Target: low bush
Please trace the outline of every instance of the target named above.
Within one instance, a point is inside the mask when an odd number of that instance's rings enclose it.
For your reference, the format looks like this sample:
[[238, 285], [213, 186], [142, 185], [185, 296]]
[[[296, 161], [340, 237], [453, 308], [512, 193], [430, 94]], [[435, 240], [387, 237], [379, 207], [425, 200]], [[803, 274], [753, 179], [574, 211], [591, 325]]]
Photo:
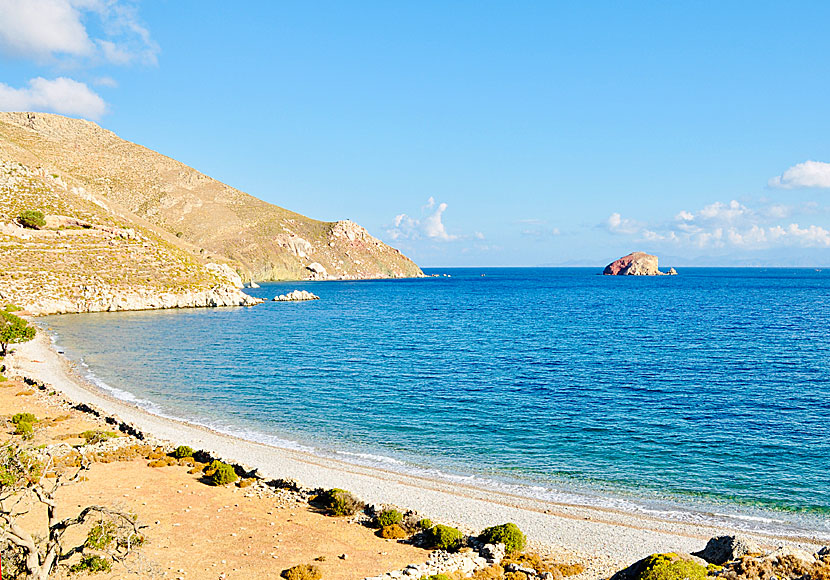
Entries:
[[97, 550], [102, 550], [106, 548], [112, 543], [115, 538], [117, 529], [115, 523], [111, 521], [101, 521], [92, 527], [88, 533], [85, 546]]
[[210, 483], [215, 486], [221, 486], [235, 482], [238, 478], [233, 466], [225, 463], [219, 462], [219, 464], [213, 472], [208, 478]]
[[118, 436], [115, 432], [99, 430], [88, 430], [80, 433], [80, 438], [83, 438], [87, 444], [97, 444]]
[[425, 531], [424, 538], [428, 546], [435, 549], [440, 549], [450, 551], [456, 550], [462, 546], [464, 537], [461, 531], [455, 528], [449, 526], [438, 524]]
[[356, 514], [365, 507], [365, 504], [348, 491], [337, 488], [332, 488], [317, 495], [315, 502], [335, 516], [350, 516]]
[[32, 423], [23, 422], [21, 423], [17, 423], [15, 429], [14, 434], [21, 435], [23, 439], [28, 440], [32, 439], [34, 436], [34, 431]]
[[518, 552], [524, 549], [526, 542], [526, 537], [516, 524], [510, 523], [500, 525], [494, 526], [485, 529], [479, 536], [479, 540], [485, 543], [495, 544], [498, 543], [504, 543], [507, 554]]
[[403, 520], [403, 514], [397, 510], [393, 509], [385, 509], [378, 514], [376, 521], [377, 526], [381, 528], [401, 523]]
[[390, 524], [381, 528], [378, 533], [379, 537], [386, 539], [400, 539], [407, 538], [409, 535], [401, 525], [397, 524]]
[[681, 559], [676, 554], [670, 553], [666, 554], [654, 554], [646, 558], [642, 564], [641, 571], [637, 576], [637, 580], [706, 580], [708, 571], [706, 567], [691, 561]]
[[74, 573], [85, 572], [89, 573], [102, 572], [107, 572], [111, 571], [111, 563], [109, 560], [97, 555], [85, 555], [78, 563], [70, 567], [70, 572]]
[[176, 447], [176, 449], [172, 452], [172, 456], [177, 459], [181, 459], [189, 457], [193, 457], [194, 451], [191, 447], [183, 445]]
[[46, 225], [45, 217], [42, 212], [35, 210], [24, 210], [18, 217], [18, 222], [25, 228], [34, 229], [38, 229]]
[[433, 521], [427, 518], [426, 518], [419, 520], [417, 523], [417, 527], [424, 530], [431, 528], [433, 525]]
[[424, 580], [453, 580], [451, 577], [445, 574], [434, 574], [436, 575], [431, 575], [427, 577], [424, 577]]
[[310, 564], [305, 564], [303, 565], [299, 565], [286, 569], [281, 572], [281, 577], [287, 580], [319, 580], [322, 578], [322, 574], [317, 566]]
[[17, 413], [11, 417], [11, 422], [17, 425], [21, 423], [34, 423], [38, 421], [36, 417], [31, 413]]

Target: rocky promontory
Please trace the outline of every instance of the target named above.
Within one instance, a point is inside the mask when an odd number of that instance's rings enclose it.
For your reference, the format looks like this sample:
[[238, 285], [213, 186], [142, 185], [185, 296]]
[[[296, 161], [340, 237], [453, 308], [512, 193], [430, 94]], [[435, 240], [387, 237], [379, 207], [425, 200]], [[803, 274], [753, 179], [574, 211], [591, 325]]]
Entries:
[[676, 275], [677, 272], [672, 268], [667, 272], [661, 272], [658, 268], [658, 257], [644, 252], [633, 252], [614, 261], [606, 266], [603, 272], [604, 275], [638, 275], [645, 276], [668, 275]]

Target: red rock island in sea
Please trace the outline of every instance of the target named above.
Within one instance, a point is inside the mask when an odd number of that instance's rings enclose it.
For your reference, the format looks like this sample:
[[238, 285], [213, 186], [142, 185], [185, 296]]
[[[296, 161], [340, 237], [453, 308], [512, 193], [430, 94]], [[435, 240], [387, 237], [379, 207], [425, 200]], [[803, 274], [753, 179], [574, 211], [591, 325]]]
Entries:
[[657, 256], [648, 254], [644, 252], [634, 252], [616, 260], [605, 267], [603, 274], [606, 275], [676, 275], [677, 273], [674, 268], [670, 268], [668, 272], [661, 272], [658, 268], [658, 260]]

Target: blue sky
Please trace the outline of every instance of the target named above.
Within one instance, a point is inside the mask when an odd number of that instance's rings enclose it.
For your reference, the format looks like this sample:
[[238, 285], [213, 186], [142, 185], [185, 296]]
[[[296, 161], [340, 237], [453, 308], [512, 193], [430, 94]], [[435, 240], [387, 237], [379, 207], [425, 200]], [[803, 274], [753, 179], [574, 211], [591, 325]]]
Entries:
[[325, 221], [351, 217], [425, 266], [602, 264], [637, 248], [659, 254], [664, 265], [707, 264], [830, 265], [830, 34], [830, 2], [294, 2], [222, 2], [91, 0], [0, 0], [0, 110], [48, 110], [92, 119], [121, 136], [161, 152], [262, 199]]

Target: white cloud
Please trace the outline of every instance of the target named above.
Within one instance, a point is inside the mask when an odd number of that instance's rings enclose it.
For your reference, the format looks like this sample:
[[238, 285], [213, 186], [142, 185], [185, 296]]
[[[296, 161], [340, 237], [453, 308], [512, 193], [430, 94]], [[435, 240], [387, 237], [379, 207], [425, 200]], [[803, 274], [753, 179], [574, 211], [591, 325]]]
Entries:
[[11, 55], [29, 57], [35, 60], [44, 60], [55, 54], [64, 54], [76, 56], [89, 56], [96, 50], [81, 20], [80, 11], [67, 0], [0, 0], [0, 50]]
[[610, 215], [604, 223], [605, 227], [611, 232], [617, 234], [633, 234], [639, 232], [641, 228], [640, 224], [634, 220], [623, 218], [620, 213], [615, 212]]
[[[748, 215], [750, 211], [747, 207], [741, 204], [737, 200], [733, 200], [728, 203], [716, 202], [706, 206], [698, 212], [698, 217], [707, 221], [723, 223], [732, 223], [743, 217]], [[687, 218], [683, 221], [690, 221]]]
[[437, 206], [434, 212], [426, 216], [422, 222], [422, 230], [428, 238], [434, 238], [446, 241], [456, 239], [457, 236], [448, 234], [442, 221], [443, 212], [447, 209], [447, 203], [442, 203]]
[[398, 215], [394, 218], [392, 227], [387, 229], [387, 233], [392, 240], [426, 238], [441, 241], [449, 241], [456, 240], [459, 236], [448, 233], [443, 222], [443, 215], [449, 205], [445, 203], [436, 204], [434, 197], [430, 197], [427, 202], [421, 209], [423, 215], [419, 220], [404, 213]]
[[830, 188], [830, 163], [821, 162], [809, 160], [803, 163], [800, 163], [788, 169], [781, 175], [773, 178], [769, 180], [769, 187], [789, 189], [798, 188]]
[[[752, 250], [787, 247], [809, 247], [830, 248], [830, 230], [818, 225], [801, 226], [797, 223], [782, 224], [776, 223], [793, 215], [796, 209], [785, 205], [766, 203], [751, 206], [732, 200], [728, 202], [716, 202], [705, 206], [696, 212], [684, 210], [677, 213], [671, 221], [654, 224], [640, 224], [632, 220], [623, 218], [619, 213], [612, 214], [604, 224], [612, 233], [629, 235], [635, 240], [650, 242], [656, 245], [704, 249], [725, 248]], [[813, 204], [807, 204], [801, 211], [812, 213], [805, 210]]]
[[100, 86], [108, 88], [118, 88], [118, 82], [114, 79], [110, 77], [98, 77], [93, 82], [96, 86]]
[[9, 111], [49, 111], [61, 114], [85, 117], [89, 119], [97, 120], [107, 112], [107, 106], [104, 100], [94, 92], [85, 84], [63, 77], [52, 80], [39, 77], [29, 81], [29, 87], [16, 89], [0, 82], [0, 110]]
[[[118, 65], [135, 63], [156, 64], [159, 47], [152, 39], [147, 29], [140, 25], [135, 6], [122, 0], [0, 0], [0, 51], [10, 56], [31, 59], [38, 62], [45, 62], [56, 59], [69, 60], [76, 63], [102, 60]], [[93, 16], [100, 25], [103, 38], [92, 37], [86, 25]]]

